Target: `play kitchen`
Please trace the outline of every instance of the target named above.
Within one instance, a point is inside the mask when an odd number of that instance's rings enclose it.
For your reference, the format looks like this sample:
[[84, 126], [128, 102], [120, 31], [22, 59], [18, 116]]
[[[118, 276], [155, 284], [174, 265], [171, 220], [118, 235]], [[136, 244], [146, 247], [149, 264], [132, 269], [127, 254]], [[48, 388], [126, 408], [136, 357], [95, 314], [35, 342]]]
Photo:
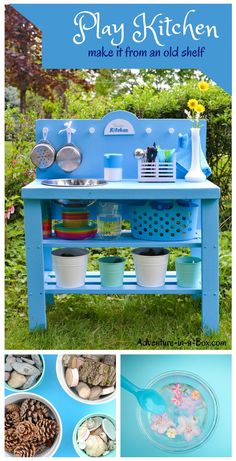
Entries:
[[[218, 214], [219, 188], [205, 178], [211, 172], [205, 159], [206, 135], [206, 122], [202, 120], [202, 126], [198, 133], [194, 132], [190, 120], [164, 119], [139, 119], [128, 111], [109, 112], [102, 120], [37, 120], [36, 125], [36, 144], [31, 153], [31, 158], [36, 167], [36, 179], [21, 190], [24, 201], [28, 291], [29, 323], [30, 330], [37, 328], [46, 328], [46, 305], [52, 304], [54, 295], [69, 293], [80, 294], [187, 294], [202, 297], [202, 327], [206, 333], [218, 329], [219, 302], [218, 295]], [[126, 271], [126, 262], [117, 249], [114, 255], [106, 256], [105, 248], [120, 248], [131, 247], [135, 272]], [[89, 248], [101, 248], [101, 255], [95, 272], [86, 271], [90, 256]], [[177, 257], [175, 261], [176, 271], [168, 271], [168, 258], [172, 248], [186, 248], [186, 255]]]

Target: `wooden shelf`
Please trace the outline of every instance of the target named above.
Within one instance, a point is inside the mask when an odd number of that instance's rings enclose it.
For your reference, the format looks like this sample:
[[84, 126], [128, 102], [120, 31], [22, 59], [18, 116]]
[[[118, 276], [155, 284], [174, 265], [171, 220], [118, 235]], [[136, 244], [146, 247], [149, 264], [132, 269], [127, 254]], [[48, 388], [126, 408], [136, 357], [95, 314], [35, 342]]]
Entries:
[[196, 231], [196, 238], [189, 240], [167, 241], [151, 241], [133, 238], [131, 232], [125, 230], [120, 237], [116, 239], [102, 239], [97, 236], [91, 239], [79, 240], [71, 240], [59, 239], [55, 237], [48, 239], [43, 239], [43, 245], [49, 247], [57, 248], [64, 247], [70, 247], [93, 248], [108, 248], [129, 247], [133, 248], [142, 247], [165, 247], [169, 248], [174, 247], [201, 247], [201, 235], [200, 231]]
[[176, 272], [167, 272], [166, 277], [165, 285], [159, 288], [155, 287], [149, 288], [137, 285], [136, 280], [136, 276], [134, 272], [125, 272], [124, 277], [124, 282], [123, 286], [116, 288], [112, 288], [102, 287], [101, 285], [99, 272], [89, 272], [87, 273], [84, 286], [76, 288], [61, 288], [56, 285], [55, 272], [45, 272], [45, 293], [48, 294], [118, 294], [122, 295], [131, 294], [174, 294], [179, 295], [183, 294], [194, 295], [201, 293], [201, 289], [191, 288], [183, 288], [178, 286], [176, 282]]

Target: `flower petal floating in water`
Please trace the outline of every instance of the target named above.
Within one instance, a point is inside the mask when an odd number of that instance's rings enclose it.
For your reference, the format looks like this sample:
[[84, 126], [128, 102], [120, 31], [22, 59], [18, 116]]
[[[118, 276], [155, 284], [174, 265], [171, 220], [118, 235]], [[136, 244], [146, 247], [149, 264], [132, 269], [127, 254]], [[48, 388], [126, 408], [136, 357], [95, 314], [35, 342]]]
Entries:
[[152, 422], [151, 426], [150, 426], [152, 430], [161, 434], [164, 434], [171, 425], [172, 427], [174, 423], [173, 422], [165, 412], [164, 414], [160, 415], [152, 415]]
[[199, 391], [195, 390], [193, 392], [192, 390], [191, 397], [193, 400], [199, 400], [200, 399], [200, 395]]
[[171, 427], [167, 429], [166, 435], [170, 438], [175, 438], [177, 434], [176, 428], [175, 427]]
[[201, 431], [200, 427], [197, 425], [197, 421], [192, 417], [178, 416], [178, 421], [179, 425], [177, 427], [177, 434], [182, 434], [184, 438], [187, 442], [189, 442], [195, 437], [200, 435]]

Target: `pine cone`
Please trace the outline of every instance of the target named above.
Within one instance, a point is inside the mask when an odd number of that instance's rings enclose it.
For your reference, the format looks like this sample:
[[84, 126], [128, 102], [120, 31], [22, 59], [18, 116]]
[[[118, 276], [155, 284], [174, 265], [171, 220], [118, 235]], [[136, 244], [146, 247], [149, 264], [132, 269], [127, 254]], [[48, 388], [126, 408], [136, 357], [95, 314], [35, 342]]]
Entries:
[[13, 452], [14, 456], [19, 457], [34, 457], [36, 453], [36, 449], [34, 445], [32, 443], [28, 442], [22, 442], [18, 444], [18, 445], [14, 450]]
[[25, 399], [21, 405], [20, 410], [21, 421], [25, 420], [35, 423], [45, 418], [49, 417], [49, 413], [48, 409], [42, 402], [32, 399]]
[[44, 420], [39, 421], [37, 425], [39, 431], [38, 440], [42, 442], [42, 443], [46, 443], [48, 441], [52, 439], [58, 434], [59, 428], [57, 422], [54, 420], [46, 419], [42, 419]]
[[20, 408], [17, 404], [11, 403], [13, 404], [9, 404], [5, 406], [5, 412], [8, 413], [13, 413], [11, 412], [16, 411], [20, 412]]
[[38, 438], [38, 429], [36, 425], [29, 421], [22, 421], [24, 422], [20, 422], [16, 428], [16, 433], [19, 439], [24, 442], [33, 441]]
[[19, 442], [19, 440], [17, 436], [14, 428], [10, 428], [10, 429], [5, 430], [5, 450], [10, 453], [12, 453], [17, 446]]
[[12, 411], [11, 413], [7, 413], [5, 416], [5, 429], [12, 428], [10, 427], [15, 427], [19, 424], [20, 420], [20, 416], [19, 411]]

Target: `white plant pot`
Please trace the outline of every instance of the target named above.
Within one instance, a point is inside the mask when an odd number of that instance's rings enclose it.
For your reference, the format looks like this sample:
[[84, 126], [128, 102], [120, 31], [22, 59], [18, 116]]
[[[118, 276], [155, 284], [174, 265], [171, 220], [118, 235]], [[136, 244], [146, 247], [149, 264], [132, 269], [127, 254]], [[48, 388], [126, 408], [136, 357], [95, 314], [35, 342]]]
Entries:
[[[53, 266], [55, 273], [57, 285], [62, 288], [75, 288], [83, 286], [85, 283], [85, 279], [87, 267], [88, 259], [88, 250], [84, 249], [76, 248], [67, 248], [65, 249], [61, 249], [53, 250], [52, 253]], [[70, 256], [63, 256], [65, 255], [72, 255]]]
[[65, 368], [63, 367], [62, 360], [63, 354], [59, 354], [57, 357], [56, 366], [56, 371], [58, 380], [60, 384], [63, 389], [70, 397], [74, 399], [78, 402], [84, 403], [92, 405], [101, 404], [103, 404], [110, 401], [114, 399], [116, 395], [116, 391], [108, 395], [103, 397], [96, 400], [92, 400], [84, 399], [80, 398], [76, 391], [69, 387], [66, 382], [65, 375]]
[[203, 182], [207, 179], [201, 168], [200, 161], [200, 128], [191, 128], [192, 149], [192, 153], [191, 166], [189, 171], [185, 176], [185, 180], [188, 182]]
[[[59, 414], [55, 408], [48, 400], [43, 397], [33, 393], [25, 392], [21, 392], [23, 393], [11, 394], [5, 398], [5, 405], [14, 403], [16, 404], [23, 400], [28, 399], [35, 399], [41, 402], [47, 406], [55, 419], [59, 427], [59, 431], [57, 436], [52, 446], [53, 447], [48, 448], [41, 454], [34, 456], [37, 457], [53, 457], [60, 445], [62, 437], [62, 422]], [[11, 453], [5, 452], [5, 457], [13, 457]]]
[[[139, 254], [149, 250], [148, 248], [138, 248], [133, 251], [133, 255], [136, 274], [137, 280], [137, 284], [141, 286], [148, 287], [162, 287], [165, 283], [165, 279], [167, 268], [168, 263], [169, 251], [165, 249], [152, 249], [157, 254], [150, 256], [143, 254]], [[161, 254], [157, 253], [161, 252]]]

